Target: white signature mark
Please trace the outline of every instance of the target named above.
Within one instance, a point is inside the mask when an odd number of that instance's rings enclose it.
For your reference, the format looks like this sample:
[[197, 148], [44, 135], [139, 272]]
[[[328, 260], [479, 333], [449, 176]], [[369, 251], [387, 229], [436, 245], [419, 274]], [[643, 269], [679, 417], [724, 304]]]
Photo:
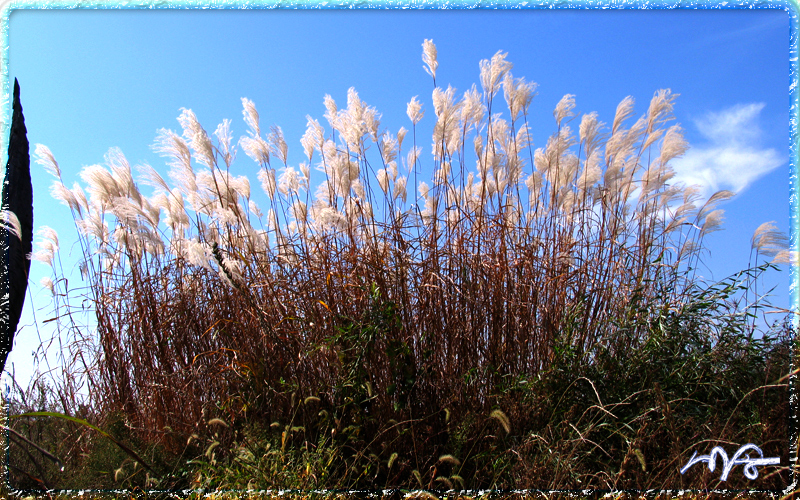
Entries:
[[[744, 473], [747, 478], [753, 480], [758, 477], [758, 473], [757, 466], [772, 465], [780, 465], [780, 457], [772, 457], [764, 458], [762, 450], [754, 444], [750, 443], [739, 448], [730, 460], [722, 447], [716, 446], [712, 449], [710, 454], [697, 456], [696, 450], [689, 461], [680, 471], [683, 475], [694, 463], [706, 461], [709, 471], [713, 472], [716, 467], [716, 459], [719, 455], [722, 459], [723, 471], [720, 477], [721, 482], [726, 480], [731, 470], [737, 465], [744, 464]], [[749, 453], [751, 450], [756, 452], [760, 458], [750, 458]], [[744, 458], [739, 458], [742, 454], [746, 454]]]

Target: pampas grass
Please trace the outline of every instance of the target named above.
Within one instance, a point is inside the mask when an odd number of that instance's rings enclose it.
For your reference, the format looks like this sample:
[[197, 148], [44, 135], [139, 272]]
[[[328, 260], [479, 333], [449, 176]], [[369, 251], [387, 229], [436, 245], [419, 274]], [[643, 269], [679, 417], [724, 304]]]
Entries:
[[[379, 132], [379, 114], [350, 88], [344, 110], [327, 95], [325, 116], [338, 142], [311, 116], [301, 143], [305, 156], [323, 175], [312, 201], [309, 175], [288, 164], [288, 145], [279, 126], [263, 137], [255, 102], [242, 98], [247, 134], [237, 142], [261, 168], [257, 176], [269, 200], [265, 217], [251, 207], [249, 180], [228, 174], [228, 161], [235, 153], [228, 121], [219, 126], [214, 143], [191, 110], [183, 109], [178, 119], [184, 133], [160, 130], [154, 149], [169, 159], [171, 186], [152, 168], [144, 166], [144, 181], [158, 190], [151, 199], [141, 194], [122, 151], [111, 149], [104, 165], [87, 166], [81, 175], [89, 195], [87, 214], [80, 211], [74, 195], [57, 180], [53, 192], [71, 207], [86, 238], [87, 262], [102, 254], [108, 264], [89, 271], [96, 295], [118, 295], [117, 308], [98, 303], [102, 393], [117, 394], [123, 407], [134, 394], [153, 405], [137, 405], [134, 417], [144, 428], [155, 422], [189, 430], [200, 410], [196, 402], [216, 400], [235, 391], [236, 381], [255, 368], [323, 390], [337, 371], [335, 359], [319, 354], [301, 359], [334, 331], [340, 317], [357, 317], [365, 307], [363, 286], [376, 283], [385, 299], [400, 306], [402, 327], [380, 342], [408, 341], [417, 360], [428, 350], [437, 398], [466, 402], [460, 376], [474, 367], [492, 366], [504, 373], [536, 373], [549, 365], [554, 341], [571, 322], [577, 327], [574, 348], [585, 357], [600, 345], [622, 350], [644, 340], [645, 330], [618, 341], [611, 320], [622, 314], [632, 293], [673, 306], [687, 283], [674, 287], [701, 248], [698, 240], [721, 225], [722, 209], [712, 209], [731, 194], [717, 193], [697, 208], [690, 190], [667, 183], [673, 174], [668, 163], [687, 149], [678, 126], [668, 126], [675, 96], [667, 90], [656, 91], [646, 115], [625, 129], [635, 107], [632, 97], [621, 101], [609, 132], [592, 112], [581, 117], [578, 137], [567, 123], [575, 117], [576, 97], [566, 94], [553, 111], [557, 132], [534, 152], [526, 119], [535, 84], [511, 77], [511, 62], [502, 51], [480, 64], [481, 94], [474, 88], [457, 99], [454, 88], [435, 86], [431, 97], [434, 117], [432, 160], [423, 161], [418, 145], [405, 150], [389, 131]], [[398, 174], [397, 158], [406, 158], [406, 171], [432, 170], [431, 184], [419, 180], [413, 201], [407, 198], [407, 176]], [[770, 226], [755, 237], [753, 247], [764, 254], [778, 242]], [[434, 77], [438, 65], [434, 43], [425, 40], [423, 58], [426, 70]], [[407, 105], [412, 132], [423, 117], [422, 104], [415, 96]], [[37, 147], [38, 162], [57, 175], [57, 164], [47, 147]], [[495, 97], [502, 86], [511, 121], [501, 116]], [[248, 304], [249, 313], [226, 314], [234, 304]], [[378, 357], [373, 385], [385, 385]], [[318, 366], [313, 380], [301, 367], [308, 362]], [[237, 369], [223, 352], [241, 352]], [[168, 402], [188, 410], [176, 415], [164, 404]], [[367, 143], [376, 143], [379, 156], [367, 155]], [[693, 220], [699, 231], [685, 231], [685, 220]], [[675, 207], [683, 192], [685, 204]]]
[[[666, 89], [655, 92], [647, 113], [633, 123], [634, 99], [628, 96], [618, 105], [610, 130], [594, 112], [578, 116], [578, 98], [566, 94], [554, 109], [555, 131], [541, 148], [533, 148], [528, 114], [537, 84], [513, 76], [504, 52], [480, 62], [479, 84], [463, 94], [436, 84], [437, 54], [433, 41], [424, 40], [423, 62], [435, 85], [428, 104], [414, 96], [407, 104], [408, 126], [395, 132], [380, 127], [380, 114], [350, 88], [345, 109], [324, 96], [326, 129], [312, 116], [300, 141], [305, 163], [290, 166], [291, 148], [278, 126], [264, 136], [255, 102], [242, 98], [246, 135], [234, 143], [229, 120], [222, 123], [210, 137], [191, 110], [183, 109], [178, 119], [182, 132], [160, 130], [153, 148], [168, 161], [168, 181], [150, 166], [141, 167], [143, 183], [156, 189], [150, 198], [141, 192], [121, 151], [111, 149], [104, 165], [89, 166], [81, 174], [88, 198], [64, 187], [54, 157], [45, 146], [36, 146], [37, 161], [58, 178], [52, 193], [72, 209], [81, 237], [97, 321], [90, 395], [95, 406], [123, 414], [130, 428], [177, 451], [196, 430], [214, 413], [233, 426], [248, 415], [261, 414], [266, 419], [319, 418], [300, 410], [294, 401], [334, 403], [357, 389], [341, 380], [359, 381], [372, 413], [410, 420], [448, 408], [447, 415], [476, 411], [498, 421], [508, 435], [512, 420], [492, 405], [508, 378], [533, 377], [549, 369], [566, 347], [587, 364], [602, 353], [624, 353], [648, 343], [652, 325], [664, 311], [679, 310], [694, 284], [692, 276], [705, 235], [720, 228], [723, 212], [717, 206], [732, 195], [721, 191], [699, 206], [695, 188], [673, 184], [670, 163], [689, 147], [670, 116], [677, 96]], [[250, 192], [250, 180], [229, 174], [238, 147], [256, 164], [264, 203]], [[753, 250], [785, 259], [773, 226], [763, 226], [753, 240]], [[423, 120], [434, 121], [431, 156], [424, 157], [417, 125]], [[442, 454], [441, 461], [459, 465], [457, 458]], [[383, 306], [391, 310], [392, 321], [382, 315]]]

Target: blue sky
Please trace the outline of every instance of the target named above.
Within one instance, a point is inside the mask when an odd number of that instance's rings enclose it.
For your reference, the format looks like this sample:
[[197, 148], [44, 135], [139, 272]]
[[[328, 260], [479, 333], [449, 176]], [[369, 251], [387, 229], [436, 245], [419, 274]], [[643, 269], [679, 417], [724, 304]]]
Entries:
[[[325, 125], [323, 98], [328, 93], [343, 107], [349, 86], [382, 114], [382, 126], [396, 133], [401, 126], [410, 127], [405, 104], [417, 95], [427, 113], [420, 125], [433, 126], [432, 83], [421, 61], [423, 39], [432, 39], [438, 48], [437, 84], [463, 92], [479, 82], [478, 61], [506, 51], [515, 76], [539, 83], [530, 113], [534, 148], [541, 147], [555, 130], [552, 110], [564, 94], [575, 94], [577, 115], [596, 111], [601, 121], [611, 123], [617, 104], [629, 94], [637, 100], [635, 118], [644, 113], [656, 89], [668, 88], [679, 95], [674, 113], [692, 147], [683, 159], [673, 164], [681, 181], [702, 183], [706, 190], [731, 189], [740, 193], [722, 207], [726, 210], [725, 230], [709, 235], [706, 241], [710, 249], [702, 275], [716, 280], [747, 267], [751, 236], [760, 223], [774, 220], [787, 235], [790, 229], [790, 18], [786, 10], [569, 10], [457, 11], [91, 10], [22, 9], [9, 14], [8, 46], [8, 79], [19, 78], [29, 141], [50, 147], [70, 187], [83, 166], [101, 163], [108, 148], [119, 147], [132, 165], [147, 163], [166, 174], [165, 160], [152, 150], [158, 128], [181, 130], [176, 119], [183, 107], [192, 109], [210, 134], [224, 118], [232, 119], [234, 140], [245, 134], [241, 97], [255, 101], [263, 128], [280, 125], [289, 144], [289, 165], [296, 165], [304, 158], [300, 141], [309, 114]], [[29, 295], [16, 345], [10, 357], [20, 381], [31, 372], [31, 353], [38, 345], [33, 308], [43, 336], [50, 334], [42, 322], [50, 317], [49, 292], [39, 285], [40, 278], [52, 275], [47, 265], [34, 261]], [[59, 232], [63, 266], [72, 270], [79, 252], [69, 211], [48, 196], [52, 178], [38, 165], [32, 166], [36, 228], [45, 223]], [[791, 273], [786, 267], [767, 281], [776, 287], [774, 304], [788, 308]], [[258, 166], [240, 151], [231, 173], [248, 176], [256, 192]], [[430, 134], [419, 132], [426, 156]]]

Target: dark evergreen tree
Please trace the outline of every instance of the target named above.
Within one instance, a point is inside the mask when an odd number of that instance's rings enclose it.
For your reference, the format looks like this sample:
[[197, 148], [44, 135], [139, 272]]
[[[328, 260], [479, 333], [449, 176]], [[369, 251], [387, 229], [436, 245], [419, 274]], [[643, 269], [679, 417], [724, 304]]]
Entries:
[[33, 199], [30, 166], [29, 146], [20, 99], [20, 87], [15, 78], [13, 98], [13, 112], [9, 139], [8, 158], [2, 192], [2, 209], [13, 212], [18, 218], [21, 228], [21, 239], [0, 226], [0, 243], [3, 255], [0, 270], [0, 282], [3, 288], [0, 294], [0, 319], [2, 323], [2, 337], [0, 337], [0, 374], [4, 369], [7, 357], [13, 346], [14, 337], [21, 314], [27, 287], [30, 264], [29, 256], [32, 251], [33, 227]]

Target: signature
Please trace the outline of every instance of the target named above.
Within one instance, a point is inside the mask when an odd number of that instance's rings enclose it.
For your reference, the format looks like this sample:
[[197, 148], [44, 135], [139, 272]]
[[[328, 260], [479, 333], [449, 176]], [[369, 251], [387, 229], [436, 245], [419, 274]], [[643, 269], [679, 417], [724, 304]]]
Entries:
[[[780, 465], [780, 457], [772, 457], [764, 458], [762, 450], [754, 444], [749, 443], [739, 448], [730, 460], [724, 449], [720, 446], [716, 446], [712, 449], [710, 454], [697, 456], [696, 450], [689, 461], [680, 471], [683, 475], [694, 463], [706, 461], [709, 471], [713, 472], [716, 467], [716, 460], [717, 456], [721, 456], [723, 465], [722, 474], [720, 477], [721, 482], [726, 480], [731, 470], [737, 465], [744, 464], [744, 473], [747, 478], [753, 480], [758, 477], [758, 473], [757, 466], [772, 465]], [[749, 451], [754, 451], [758, 454], [759, 458], [750, 458]], [[744, 459], [739, 457], [745, 453]]]

